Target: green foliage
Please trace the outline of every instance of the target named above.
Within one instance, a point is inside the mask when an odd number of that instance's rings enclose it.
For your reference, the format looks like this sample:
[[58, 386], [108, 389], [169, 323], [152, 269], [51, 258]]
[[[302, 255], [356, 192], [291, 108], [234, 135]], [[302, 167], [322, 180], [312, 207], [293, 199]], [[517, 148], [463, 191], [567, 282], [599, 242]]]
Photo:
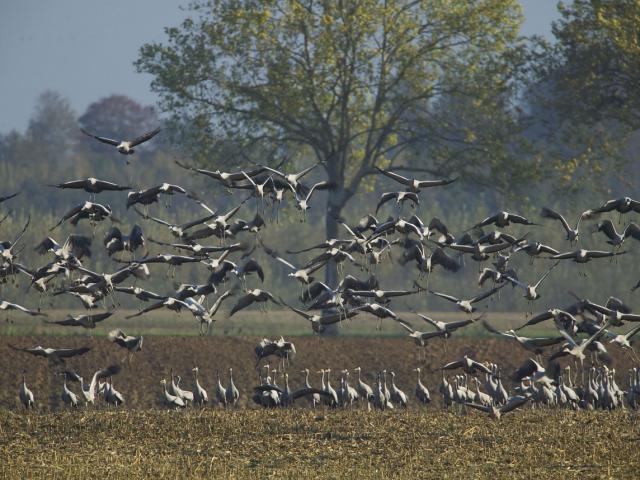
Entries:
[[[167, 29], [168, 42], [143, 45], [136, 65], [139, 71], [153, 74], [152, 88], [162, 97], [161, 106], [187, 134], [185, 141], [200, 161], [218, 164], [229, 163], [228, 152], [218, 146], [232, 144], [243, 152], [293, 148], [322, 161], [329, 179], [339, 188], [329, 199], [329, 210], [337, 215], [375, 165], [386, 166], [411, 162], [405, 150], [418, 142], [429, 147], [429, 156], [412, 161], [420, 170], [439, 174], [466, 170], [474, 174], [510, 165], [517, 142], [507, 141], [500, 125], [513, 135], [518, 119], [509, 115], [509, 103], [513, 95], [513, 82], [522, 60], [522, 44], [517, 37], [522, 18], [519, 3], [513, 0], [487, 1], [395, 1], [363, 0], [343, 2], [325, 2], [306, 0], [264, 2], [216, 0], [194, 2], [191, 6], [192, 16], [179, 27]], [[468, 121], [463, 139], [464, 153], [453, 145], [451, 130], [456, 128], [456, 118], [450, 117], [445, 128], [436, 107], [446, 98], [467, 102]], [[481, 169], [489, 157], [493, 169]], [[455, 154], [460, 161], [450, 161]]]
[[629, 142], [631, 133], [640, 126], [640, 82], [640, 50], [638, 43], [640, 4], [634, 0], [609, 1], [597, 0], [576, 0], [568, 4], [558, 3], [561, 19], [553, 25], [554, 44], [545, 46], [544, 53], [537, 63], [539, 86], [537, 102], [545, 109], [552, 112], [553, 119], [547, 116], [548, 137], [544, 140], [548, 147], [542, 149], [563, 191], [580, 189], [586, 187], [606, 190], [616, 183], [625, 182], [626, 167], [635, 157], [627, 154], [624, 148]]
[[568, 96], [565, 100], [585, 123], [612, 119], [637, 128], [640, 120], [640, 83], [640, 51], [638, 36], [640, 25], [640, 4], [634, 0], [607, 1], [597, 0], [577, 0], [568, 5], [560, 4], [559, 8], [562, 18], [552, 29], [558, 41], [554, 51], [556, 61], [563, 70], [557, 78], [558, 85]]

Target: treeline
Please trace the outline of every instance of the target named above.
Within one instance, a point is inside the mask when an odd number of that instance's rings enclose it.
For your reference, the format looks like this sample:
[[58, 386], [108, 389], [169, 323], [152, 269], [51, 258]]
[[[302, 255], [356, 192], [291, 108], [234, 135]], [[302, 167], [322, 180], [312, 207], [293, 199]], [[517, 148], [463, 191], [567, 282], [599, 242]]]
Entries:
[[[55, 189], [51, 184], [91, 176], [128, 185], [135, 189], [166, 182], [175, 183], [194, 193], [210, 206], [222, 212], [232, 208], [247, 197], [245, 192], [229, 192], [217, 182], [178, 167], [174, 161], [191, 162], [180, 150], [172, 148], [161, 134], [134, 156], [130, 165], [126, 165], [122, 155], [95, 142], [80, 133], [84, 115], [76, 118], [64, 99], [52, 93], [43, 96], [27, 131], [3, 136], [0, 148], [0, 194], [21, 191], [20, 196], [2, 205], [2, 214], [10, 215], [0, 226], [1, 240], [12, 240], [30, 218], [20, 262], [31, 268], [44, 265], [49, 258], [38, 256], [32, 249], [49, 234], [62, 243], [69, 233], [80, 233], [93, 237], [93, 257], [85, 261], [86, 266], [97, 271], [115, 271], [124, 265], [107, 256], [101, 239], [112, 224], [127, 234], [135, 223], [141, 225], [147, 239], [174, 241], [167, 228], [144, 219], [126, 207], [126, 192], [100, 194], [95, 201], [111, 205], [117, 222], [104, 221], [94, 227], [83, 221], [75, 228], [65, 224], [53, 232], [49, 231], [66, 211], [89, 198], [87, 193]], [[426, 222], [436, 215], [457, 235], [496, 210], [505, 209], [523, 214], [545, 226], [510, 229], [518, 236], [527, 232], [527, 239], [541, 241], [562, 251], [570, 249], [559, 223], [542, 220], [538, 215], [541, 205], [557, 207], [573, 222], [579, 212], [598, 205], [607, 198], [588, 190], [568, 197], [553, 199], [545, 195], [553, 189], [543, 183], [528, 197], [508, 197], [466, 179], [445, 187], [422, 191], [420, 204], [415, 210], [407, 205], [401, 213], [406, 216], [416, 213]], [[541, 290], [543, 298], [533, 308], [568, 304], [571, 300], [569, 290], [599, 300], [614, 293], [628, 300], [632, 298], [627, 292], [638, 279], [634, 261], [623, 256], [611, 266], [606, 259], [583, 267], [570, 264], [555, 270]], [[306, 262], [312, 254], [290, 255], [285, 252], [323, 241], [326, 193], [322, 192], [313, 197], [308, 215], [303, 218], [290, 200], [285, 200], [276, 221], [274, 207], [249, 200], [236, 217], [250, 220], [258, 212], [267, 220], [267, 225], [260, 233], [263, 241], [295, 264]], [[420, 282], [434, 289], [460, 296], [472, 296], [479, 291], [474, 287], [481, 265], [464, 258], [464, 268], [455, 274], [437, 270], [430, 279], [422, 278]], [[392, 248], [391, 257], [369, 272], [347, 264], [344, 271], [360, 277], [373, 273], [379, 276], [382, 288], [414, 288], [413, 281], [418, 272], [412, 264], [402, 267], [397, 263], [399, 252]], [[203, 265], [185, 265], [172, 273], [164, 266], [150, 266], [154, 277], [144, 284], [144, 288], [168, 295], [181, 283], [203, 283], [209, 273]], [[387, 179], [372, 176], [372, 181], [355, 196], [343, 212], [344, 219], [352, 223], [374, 210], [381, 192], [397, 188]], [[177, 194], [149, 207], [150, 215], [178, 224], [202, 216], [207, 213], [193, 201]], [[287, 269], [257, 249], [253, 253], [265, 270], [265, 287], [292, 302], [301, 290], [296, 282], [286, 276]], [[512, 265], [526, 276], [525, 281], [534, 282], [550, 265], [549, 260], [537, 260], [529, 267], [529, 257], [522, 253], [513, 256]], [[520, 291], [507, 286], [492, 309], [509, 311], [529, 308]], [[18, 276], [18, 284], [4, 287], [2, 296], [31, 305], [35, 300], [34, 292], [27, 294], [28, 278]], [[94, 125], [93, 131], [115, 136], [132, 136], [161, 122], [152, 115], [140, 129], [137, 123], [111, 130]], [[406, 299], [407, 308], [438, 310], [451, 308], [446, 302], [422, 294]], [[602, 235], [592, 233], [593, 224], [584, 223], [581, 242], [585, 246], [607, 248]], [[46, 300], [58, 308], [80, 308], [77, 299], [62, 296]], [[376, 215], [381, 220], [400, 213], [391, 201]], [[171, 250], [148, 242], [146, 249], [151, 255]], [[324, 178], [322, 170], [317, 168], [307, 179], [310, 183]], [[312, 163], [312, 158], [287, 167], [292, 171]], [[123, 306], [133, 307], [137, 304], [124, 297]], [[213, 237], [202, 243], [216, 244], [220, 241]], [[130, 256], [119, 254], [116, 258], [128, 260]], [[238, 236], [252, 241], [249, 233]], [[257, 279], [251, 278], [248, 284], [256, 285]], [[346, 237], [346, 230], [340, 230], [339, 236]], [[633, 240], [629, 240], [629, 249], [634, 250]], [[138, 250], [137, 258], [146, 253]], [[322, 269], [316, 276], [323, 279]]]

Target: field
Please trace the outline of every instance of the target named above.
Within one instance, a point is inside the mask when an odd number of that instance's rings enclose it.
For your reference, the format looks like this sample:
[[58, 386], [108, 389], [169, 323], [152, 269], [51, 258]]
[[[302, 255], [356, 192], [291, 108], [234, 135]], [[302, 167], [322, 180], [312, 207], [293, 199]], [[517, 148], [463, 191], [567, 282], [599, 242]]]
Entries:
[[640, 431], [635, 414], [622, 411], [611, 413], [523, 411], [497, 422], [475, 414], [462, 415], [437, 411], [378, 412], [344, 411], [322, 413], [303, 410], [283, 411], [244, 410], [229, 412], [212, 410], [179, 412], [123, 410], [116, 412], [85, 412], [36, 415], [0, 413], [0, 477], [8, 479], [47, 477], [52, 478], [204, 478], [555, 478], [637, 478], [640, 459], [637, 453]]
[[[141, 477], [261, 478], [275, 476], [286, 478], [451, 478], [460, 476], [526, 478], [563, 475], [569, 478], [633, 478], [640, 462], [637, 451], [640, 434], [635, 411], [579, 412], [521, 409], [497, 422], [479, 412], [442, 412], [437, 387], [440, 377], [438, 367], [465, 354], [478, 360], [500, 363], [506, 378], [529, 354], [513, 342], [480, 336], [476, 325], [467, 336], [432, 342], [422, 351], [393, 324], [386, 322], [376, 331], [374, 318], [345, 323], [338, 337], [291, 336], [298, 353], [289, 369], [293, 390], [302, 384], [301, 368], [310, 368], [312, 385], [319, 385], [318, 368], [332, 368], [332, 385], [337, 389], [340, 369], [362, 366], [364, 379], [372, 385], [375, 372], [384, 368], [397, 372], [397, 385], [413, 398], [417, 365], [435, 401], [425, 409], [413, 403], [407, 411], [368, 412], [359, 408], [349, 411], [312, 410], [305, 405], [288, 411], [264, 411], [250, 402], [252, 387], [257, 384], [253, 347], [276, 321], [284, 331], [296, 332], [300, 321], [280, 312], [243, 317], [225, 329], [223, 321], [216, 325], [214, 336], [175, 336], [170, 333], [195, 333], [196, 325], [155, 318], [156, 335], [146, 335], [143, 348], [128, 364], [123, 350], [110, 343], [103, 334], [116, 324], [134, 332], [135, 325], [111, 318], [89, 335], [67, 335], [76, 330], [19, 320], [2, 325], [0, 348], [0, 478], [116, 476]], [[66, 363], [87, 377], [95, 370], [112, 363], [121, 363], [124, 369], [114, 380], [115, 387], [124, 394], [127, 404], [116, 412], [102, 404], [70, 413], [60, 404], [61, 378], [52, 374], [56, 368], [43, 359], [10, 350], [8, 344], [22, 346], [93, 347], [87, 354]], [[240, 409], [226, 412], [214, 406], [181, 412], [165, 411], [160, 380], [169, 377], [170, 368], [183, 377], [182, 386], [190, 388], [192, 366], [200, 366], [202, 384], [212, 396], [218, 369], [226, 386], [230, 366], [241, 395]], [[38, 411], [27, 414], [21, 410], [17, 396], [23, 369], [38, 404]], [[611, 346], [621, 388], [625, 388], [626, 370], [632, 365], [630, 356]], [[522, 321], [523, 315], [492, 315], [491, 322], [501, 326]], [[147, 334], [149, 319], [136, 326]], [[238, 330], [253, 336], [235, 336]], [[50, 337], [50, 332], [68, 334]]]
[[[164, 310], [130, 319], [125, 318], [136, 311], [118, 310], [105, 322], [97, 324], [96, 329], [88, 330], [52, 325], [44, 322], [64, 319], [69, 314], [75, 315], [86, 314], [86, 310], [63, 310], [47, 309], [47, 317], [35, 318], [13, 315], [0, 322], [0, 336], [31, 335], [46, 335], [65, 336], [69, 335], [92, 336], [106, 335], [108, 331], [114, 328], [121, 328], [127, 333], [133, 335], [180, 335], [199, 336], [198, 323], [189, 313], [176, 313]], [[211, 336], [270, 336], [279, 335], [290, 336], [313, 335], [310, 324], [305, 320], [289, 310], [270, 309], [265, 312], [254, 310], [243, 311], [231, 318], [223, 310], [216, 316], [217, 320], [213, 325], [210, 332]], [[375, 316], [364, 314], [338, 324], [340, 337], [403, 337], [406, 332], [396, 323], [389, 319], [379, 323]], [[521, 312], [492, 312], [485, 317], [492, 325], [502, 329], [511, 328], [521, 325], [525, 322], [525, 314]], [[456, 336], [472, 337], [487, 336], [487, 331], [477, 322], [456, 333]], [[411, 323], [418, 329], [428, 330], [432, 328], [425, 323], [413, 312], [396, 311], [398, 315]], [[467, 318], [466, 314], [447, 311], [430, 314], [434, 319], [448, 322]], [[539, 328], [528, 328], [526, 332], [529, 336], [540, 334], [553, 335], [555, 331], [550, 324], [542, 323]]]

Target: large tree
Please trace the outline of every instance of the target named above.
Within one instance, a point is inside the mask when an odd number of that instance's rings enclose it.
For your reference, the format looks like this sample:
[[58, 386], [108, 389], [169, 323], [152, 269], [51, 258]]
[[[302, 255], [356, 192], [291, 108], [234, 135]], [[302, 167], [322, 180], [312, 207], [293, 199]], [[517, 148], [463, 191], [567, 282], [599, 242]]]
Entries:
[[559, 4], [561, 19], [553, 25], [553, 32], [557, 40], [553, 50], [554, 60], [552, 67], [557, 69], [557, 88], [562, 89], [564, 100], [570, 109], [580, 115], [582, 121], [595, 121], [614, 119], [636, 127], [640, 124], [640, 3], [636, 0], [576, 0], [569, 5]]
[[60, 168], [73, 147], [77, 127], [76, 120], [77, 116], [72, 108], [69, 100], [57, 92], [51, 91], [46, 91], [39, 95], [26, 132], [26, 137], [32, 145], [32, 156], [39, 161], [44, 158], [56, 168]]
[[[257, 146], [263, 152], [267, 146], [294, 146], [321, 161], [329, 180], [338, 188], [328, 198], [326, 228], [328, 238], [337, 236], [336, 218], [364, 178], [373, 172], [373, 167], [407, 166], [402, 154], [418, 140], [433, 145], [451, 142], [433, 109], [444, 97], [458, 97], [477, 109], [513, 94], [514, 71], [520, 58], [519, 29], [522, 18], [518, 0], [348, 0], [330, 1], [308, 0], [213, 0], [191, 3], [192, 16], [177, 28], [167, 28], [168, 42], [143, 45], [137, 64], [138, 71], [153, 74], [152, 88], [161, 95], [161, 108], [172, 114], [176, 125], [183, 125], [202, 161], [222, 161], [214, 157], [219, 145], [235, 144], [249, 150]], [[456, 166], [459, 170], [497, 161], [478, 132], [469, 129], [459, 141], [470, 150]], [[411, 171], [445, 174], [439, 167], [448, 165], [433, 147], [431, 155], [411, 164]], [[515, 123], [508, 109], [501, 110], [499, 120]], [[479, 120], [486, 125], [497, 120], [492, 110]], [[430, 136], [436, 130], [442, 134]]]
[[560, 2], [558, 6], [561, 17], [552, 27], [556, 41], [546, 47], [546, 54], [539, 63], [538, 104], [544, 115], [552, 117], [546, 125], [553, 139], [548, 145], [556, 145], [556, 167], [565, 186], [573, 186], [581, 189], [590, 184], [595, 187], [603, 185], [603, 172], [609, 172], [612, 181], [625, 181], [623, 173], [616, 178], [611, 174], [622, 171], [631, 158], [625, 151], [630, 134], [640, 126], [640, 3], [636, 0], [576, 0], [566, 4]]

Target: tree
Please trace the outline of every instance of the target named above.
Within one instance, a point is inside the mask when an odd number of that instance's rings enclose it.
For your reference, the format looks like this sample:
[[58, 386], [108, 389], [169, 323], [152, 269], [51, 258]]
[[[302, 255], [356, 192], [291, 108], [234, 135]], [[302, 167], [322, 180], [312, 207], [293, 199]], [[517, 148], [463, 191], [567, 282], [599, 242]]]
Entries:
[[566, 103], [571, 105], [571, 109], [583, 121], [595, 122], [613, 119], [637, 128], [640, 123], [640, 42], [639, 36], [640, 22], [640, 3], [634, 0], [607, 1], [599, 0], [576, 0], [570, 5], [558, 4], [562, 18], [553, 27], [553, 32], [557, 40], [552, 65], [558, 72], [556, 78], [557, 88], [561, 89]]
[[75, 133], [77, 128], [76, 115], [70, 104], [69, 100], [58, 93], [53, 91], [45, 91], [38, 97], [35, 108], [27, 129], [26, 136], [31, 145], [32, 150], [31, 154], [39, 163], [43, 157], [59, 168], [69, 153], [74, 144]]
[[[213, 0], [195, 2], [191, 7], [195, 18], [186, 19], [179, 28], [167, 28], [168, 44], [144, 44], [137, 62], [138, 71], [153, 74], [152, 89], [161, 95], [161, 109], [171, 113], [176, 124], [186, 125], [201, 159], [210, 161], [217, 144], [234, 143], [246, 152], [256, 147], [265, 152], [267, 146], [294, 146], [320, 160], [330, 182], [337, 188], [328, 198], [325, 232], [329, 238], [338, 236], [336, 219], [365, 177], [374, 173], [373, 166], [401, 165], [404, 152], [417, 141], [436, 143], [443, 139], [429, 136], [429, 126], [433, 127], [432, 106], [446, 95], [469, 98], [479, 110], [488, 98], [509, 95], [520, 46], [517, 39], [522, 16], [517, 0], [421, 0], [356, 0], [328, 1], [306, 0]], [[410, 168], [416, 172], [437, 174], [439, 164], [426, 157]], [[471, 163], [492, 162], [491, 151], [478, 147], [475, 156], [467, 156]], [[469, 145], [482, 141], [471, 134], [465, 139]]]
[[[640, 4], [635, 0], [606, 1], [602, 0], [575, 0], [569, 4], [558, 3], [561, 18], [552, 28], [556, 42], [546, 47], [546, 54], [538, 65], [539, 95], [537, 102], [546, 111], [552, 110], [555, 118], [548, 128], [555, 140], [549, 144], [559, 145], [556, 166], [566, 186], [584, 187], [595, 179], [602, 185], [603, 172], [620, 172], [629, 160], [624, 151], [629, 135], [640, 126], [640, 45], [638, 36], [640, 25]], [[616, 180], [625, 180], [622, 175]]]
[[[82, 127], [90, 132], [116, 139], [131, 139], [158, 127], [159, 119], [153, 106], [143, 106], [125, 95], [111, 95], [90, 104], [84, 114], [79, 118], [79, 122]], [[112, 152], [113, 148], [98, 142], [89, 141], [90, 148], [99, 153]], [[146, 149], [158, 144], [154, 140], [153, 144], [145, 145]]]

